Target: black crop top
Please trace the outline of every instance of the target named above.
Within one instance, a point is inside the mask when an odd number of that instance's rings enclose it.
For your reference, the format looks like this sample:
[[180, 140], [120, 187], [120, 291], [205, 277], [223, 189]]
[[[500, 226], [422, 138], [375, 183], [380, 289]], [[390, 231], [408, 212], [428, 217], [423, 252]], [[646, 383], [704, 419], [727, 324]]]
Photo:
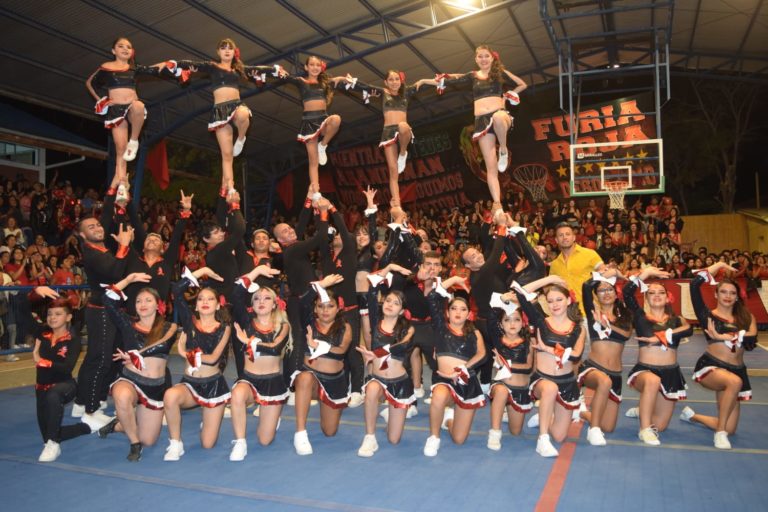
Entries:
[[[303, 325], [305, 332], [307, 327], [312, 325], [313, 339], [329, 343], [333, 347], [339, 347], [342, 345], [346, 328], [346, 322], [334, 333], [322, 333], [319, 329], [314, 321], [314, 306], [317, 293], [311, 285], [308, 291], [301, 295], [300, 300]], [[331, 352], [327, 352], [319, 357], [340, 361], [344, 361], [346, 354], [339, 354]], [[310, 347], [306, 343], [305, 350], [305, 355], [311, 356]]]
[[546, 345], [550, 347], [556, 347], [558, 344], [564, 348], [574, 348], [582, 332], [582, 327], [580, 323], [575, 323], [570, 331], [566, 332], [555, 331], [546, 320], [545, 316], [542, 311], [520, 293], [515, 291], [521, 308], [528, 318], [531, 325], [533, 325], [537, 328], [541, 341]]
[[[289, 75], [281, 79], [291, 84], [298, 88], [302, 103], [305, 102], [315, 100], [321, 100], [326, 101], [327, 97], [327, 89], [319, 82], [310, 82], [303, 78]], [[332, 89], [334, 88], [334, 83], [329, 81], [327, 88]]]
[[[618, 343], [624, 345], [629, 338], [621, 334], [614, 329], [611, 329], [606, 338], [602, 338], [595, 328], [594, 325], [596, 321], [593, 312], [595, 309], [593, 293], [599, 285], [601, 281], [590, 279], [583, 284], [582, 291], [582, 302], [587, 318], [588, 334], [592, 342], [608, 341]], [[616, 321], [620, 321], [617, 317]]]
[[[639, 304], [635, 296], [638, 286], [634, 281], [627, 281], [623, 289], [623, 295], [625, 303], [633, 315], [633, 322], [637, 337], [652, 338], [658, 333], [664, 332], [668, 329], [675, 330], [683, 325], [681, 318], [677, 316], [669, 316], [662, 322], [647, 316], [644, 310]], [[677, 350], [682, 339], [692, 335], [693, 331], [692, 327], [688, 325], [688, 328], [679, 332], [673, 333], [672, 339], [666, 339], [668, 347]], [[638, 340], [638, 344], [641, 348], [651, 346], [660, 346], [664, 344], [661, 341], [655, 342], [650, 342]]]
[[369, 320], [371, 327], [371, 348], [375, 350], [390, 344], [390, 354], [393, 359], [403, 362], [408, 358], [413, 345], [413, 336], [407, 343], [400, 343], [405, 336], [407, 335], [410, 325], [408, 324], [398, 332], [387, 332], [382, 329], [380, 323], [380, 306], [377, 299], [378, 290], [384, 287], [385, 283], [383, 280], [377, 287], [370, 286], [367, 293], [369, 313]]
[[477, 353], [477, 338], [474, 330], [468, 334], [457, 333], [452, 330], [446, 321], [445, 305], [447, 300], [433, 289], [427, 296], [435, 339], [435, 351], [438, 358], [440, 355], [451, 356], [466, 361], [470, 360]]
[[[723, 343], [723, 340], [712, 339], [706, 331], [711, 318], [716, 332], [720, 334], [733, 334], [737, 336], [740, 330], [749, 330], [750, 326], [745, 329], [741, 329], [734, 321], [728, 321], [714, 314], [706, 305], [702, 297], [701, 287], [707, 280], [703, 275], [697, 275], [690, 284], [690, 293], [692, 305], [700, 327], [704, 330], [704, 334], [708, 344], [717, 343]], [[757, 341], [757, 336], [748, 336], [744, 335], [741, 343], [745, 350], [751, 351], [755, 348]]]
[[168, 338], [161, 342], [153, 344], [147, 347], [147, 336], [150, 331], [145, 331], [137, 325], [131, 317], [123, 310], [118, 307], [119, 302], [113, 299], [106, 294], [103, 301], [108, 313], [120, 332], [125, 350], [136, 350], [140, 352], [143, 357], [154, 357], [167, 359], [170, 353], [176, 339], [175, 335], [168, 336], [170, 330], [173, 326], [171, 322], [164, 321], [161, 338], [159, 339]]
[[[215, 350], [224, 335], [227, 325], [220, 321], [218, 328], [210, 332], [206, 332], [201, 329], [199, 324], [194, 317], [184, 296], [184, 291], [188, 288], [191, 283], [188, 279], [184, 278], [172, 284], [172, 290], [174, 301], [174, 309], [178, 315], [179, 323], [183, 331], [186, 335], [186, 350], [189, 351], [196, 348], [200, 348], [203, 354], [212, 354]], [[201, 363], [210, 366], [217, 366], [219, 361], [211, 363]]]
[[407, 112], [410, 98], [418, 92], [414, 86], [405, 86], [403, 94], [392, 95], [387, 88], [376, 86], [366, 84], [358, 81], [355, 87], [374, 95], [375, 92], [382, 97], [382, 111], [385, 113], [391, 111]]
[[188, 70], [192, 67], [196, 68], [198, 73], [203, 73], [208, 75], [214, 90], [224, 87], [239, 88], [240, 84], [241, 78], [256, 82], [258, 81], [258, 74], [264, 72], [273, 71], [273, 66], [244, 66], [244, 72], [245, 76], [241, 76], [236, 70], [227, 70], [222, 68], [213, 62], [204, 62], [184, 60], [176, 62], [180, 69]]
[[[259, 343], [265, 343], [272, 344], [280, 333], [283, 325], [278, 325], [278, 329], [274, 329], [267, 331], [262, 330], [258, 325], [254, 314], [250, 312], [247, 304], [250, 299], [251, 295], [244, 286], [237, 284], [233, 287], [232, 300], [232, 310], [235, 321], [243, 328], [248, 336], [258, 338]], [[270, 356], [281, 356], [284, 348], [288, 340], [288, 335], [286, 335], [281, 342], [273, 347], [268, 347], [261, 345], [258, 346], [258, 352], [263, 355]]]
[[[512, 346], [506, 345], [503, 341], [503, 332], [499, 322], [492, 320], [488, 322], [488, 333], [492, 347], [496, 350], [499, 355], [506, 360], [507, 364], [512, 365], [527, 365], [530, 350], [530, 340], [522, 336], [518, 341], [520, 342]], [[532, 367], [522, 368], [516, 368], [514, 367], [509, 369], [511, 373], [526, 374], [530, 373]]]
[[490, 97], [497, 97], [502, 98], [505, 86], [513, 84], [518, 85], [510, 79], [505, 73], [502, 73], [502, 82], [494, 81], [488, 78], [484, 79], [479, 78], [476, 71], [472, 71], [456, 78], [446, 78], [445, 85], [456, 85], [460, 86], [468, 84], [472, 84], [472, 89], [474, 100]]
[[132, 68], [128, 68], [121, 70], [112, 70], [100, 67], [91, 80], [91, 86], [101, 94], [112, 89], [123, 88], [127, 88], [136, 89], [136, 76], [141, 75], [159, 77], [161, 72], [157, 67], [138, 65]]

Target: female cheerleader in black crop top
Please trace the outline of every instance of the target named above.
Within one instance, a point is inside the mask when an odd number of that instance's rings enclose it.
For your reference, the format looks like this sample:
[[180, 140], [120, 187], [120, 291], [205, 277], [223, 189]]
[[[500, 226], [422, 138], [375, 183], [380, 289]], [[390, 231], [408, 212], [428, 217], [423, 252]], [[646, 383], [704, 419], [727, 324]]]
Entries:
[[197, 286], [199, 278], [206, 276], [218, 280], [222, 279], [206, 266], [191, 273], [186, 269], [181, 280], [172, 285], [174, 305], [182, 330], [178, 342], [178, 352], [187, 362], [182, 382], [167, 390], [164, 396], [165, 410], [170, 441], [164, 457], [164, 461], [178, 461], [184, 453], [181, 437], [181, 410], [202, 406], [202, 428], [200, 432], [201, 446], [207, 449], [213, 448], [218, 438], [225, 405], [230, 401], [230, 391], [220, 368], [223, 354], [229, 340], [231, 328], [226, 310], [221, 308], [219, 292], [205, 286], [197, 293], [195, 309], [197, 315], [192, 315], [183, 293], [192, 285]]
[[502, 434], [501, 427], [503, 414], [506, 407], [510, 434], [517, 436], [521, 433], [525, 415], [533, 406], [529, 391], [530, 377], [534, 362], [534, 352], [530, 346], [530, 335], [519, 310], [508, 312], [497, 309], [498, 321], [489, 326], [488, 330], [493, 351], [495, 373], [489, 394], [491, 398], [490, 425], [488, 436], [487, 447], [492, 450], [500, 450]]
[[578, 374], [578, 384], [594, 391], [589, 410], [581, 412], [581, 417], [591, 424], [587, 432], [587, 441], [594, 446], [605, 446], [604, 432], [613, 432], [615, 428], [620, 404], [622, 400], [622, 357], [624, 346], [632, 332], [632, 317], [618, 295], [616, 279], [623, 277], [617, 269], [609, 269], [601, 274], [593, 272], [593, 278], [585, 282], [582, 288], [582, 299], [587, 318], [587, 324], [590, 341], [590, 350], [588, 358], [584, 360]]
[[275, 277], [280, 272], [265, 265], [260, 265], [238, 280], [233, 291], [233, 311], [237, 338], [245, 347], [246, 353], [243, 376], [233, 385], [231, 403], [231, 415], [234, 438], [230, 461], [242, 461], [247, 453], [246, 430], [246, 407], [254, 402], [259, 405], [259, 424], [257, 432], [259, 443], [264, 446], [269, 445], [274, 439], [283, 405], [287, 400], [289, 393], [283, 377], [281, 363], [284, 350], [290, 339], [290, 328], [284, 306], [280, 307], [276, 293], [271, 288], [258, 286], [255, 282], [258, 277]]
[[[558, 276], [549, 276], [526, 285], [524, 289], [515, 284], [515, 292], [522, 309], [537, 331], [533, 347], [537, 351], [535, 370], [531, 377], [530, 389], [532, 398], [539, 400], [539, 434], [536, 450], [542, 457], [556, 457], [559, 453], [551, 442], [550, 437], [561, 443], [564, 440], [571, 422], [573, 410], [578, 409], [580, 402], [579, 392], [574, 370], [584, 350], [585, 338], [579, 306], [575, 299], [575, 293], [568, 289], [564, 280]], [[536, 297], [522, 292], [532, 292], [544, 287], [543, 293], [550, 313], [546, 318], [540, 309], [530, 302]]]
[[334, 436], [337, 431], [343, 409], [346, 408], [350, 396], [349, 379], [344, 363], [346, 353], [352, 340], [351, 328], [344, 320], [338, 297], [324, 289], [344, 280], [339, 274], [332, 274], [313, 284], [300, 298], [304, 326], [306, 327], [306, 348], [302, 365], [291, 377], [291, 385], [295, 391], [296, 433], [294, 437], [294, 446], [298, 455], [309, 455], [313, 453], [306, 429], [306, 425], [311, 399], [316, 396], [320, 401], [320, 417], [321, 429], [326, 436]]
[[[628, 385], [640, 392], [639, 407], [628, 410], [626, 415], [630, 417], [639, 417], [640, 427], [638, 436], [646, 444], [656, 446], [660, 444], [657, 432], [666, 430], [673, 413], [676, 401], [685, 399], [687, 386], [677, 361], [677, 350], [682, 339], [692, 334], [692, 328], [683, 318], [675, 315], [671, 303], [667, 290], [661, 282], [654, 282], [646, 285], [644, 281], [649, 278], [667, 278], [670, 274], [653, 267], [648, 267], [625, 284], [623, 291], [625, 303], [633, 315], [634, 326], [639, 347], [637, 364], [630, 370]], [[640, 307], [635, 297], [638, 286], [644, 294], [645, 308]]]
[[[188, 75], [180, 70], [199, 72], [209, 76], [213, 90], [214, 103], [207, 130], [215, 132], [222, 159], [222, 179], [229, 191], [234, 190], [233, 159], [242, 152], [250, 122], [251, 111], [241, 99], [239, 88], [241, 80], [256, 80], [260, 73], [272, 72], [276, 69], [272, 66], [245, 66], [240, 57], [240, 50], [232, 39], [226, 38], [219, 41], [217, 48], [218, 62], [168, 61], [167, 66], [185, 81]], [[237, 129], [237, 137], [235, 141], [234, 129]]]
[[[509, 161], [509, 156], [507, 144], [507, 133], [512, 127], [513, 119], [504, 107], [506, 96], [515, 104], [519, 103], [518, 93], [526, 89], [527, 85], [524, 81], [504, 68], [498, 54], [485, 45], [480, 45], [475, 52], [475, 61], [479, 69], [462, 75], [454, 74], [448, 75], [445, 80], [445, 85], [472, 85], [474, 100], [475, 130], [472, 137], [480, 147], [486, 165], [487, 181], [493, 202], [492, 208], [494, 215], [501, 209], [501, 194], [498, 173], [506, 171]], [[505, 93], [505, 87], [515, 86], [509, 93]], [[498, 157], [496, 150], [497, 140], [499, 145]], [[425, 81], [437, 85], [437, 81]]]
[[145, 273], [131, 273], [110, 288], [105, 295], [105, 307], [122, 336], [124, 350], [117, 349], [113, 359], [123, 363], [119, 376], [109, 388], [114, 401], [117, 418], [99, 430], [99, 436], [103, 438], [113, 431], [124, 431], [131, 445], [128, 460], [134, 462], [140, 460], [143, 446], [153, 446], [161, 433], [163, 416], [163, 397], [170, 384], [166, 377], [167, 359], [176, 337], [177, 325], [166, 321], [162, 313], [157, 310], [161, 301], [157, 291], [152, 288], [143, 288], [136, 294], [135, 305], [138, 320], [131, 318], [119, 305], [124, 296], [123, 290], [132, 283], [149, 283], [151, 276]]
[[398, 444], [401, 438], [408, 409], [416, 400], [413, 384], [404, 364], [409, 356], [414, 329], [404, 317], [405, 306], [403, 293], [399, 291], [386, 292], [380, 307], [377, 299], [378, 287], [371, 287], [368, 293], [369, 315], [371, 330], [371, 348], [355, 347], [363, 354], [366, 364], [372, 364], [372, 372], [368, 377], [364, 386], [365, 402], [365, 436], [357, 454], [362, 457], [370, 457], [379, 449], [375, 434], [379, 402], [384, 398], [388, 404], [387, 425], [387, 438], [391, 444]]
[[[116, 164], [115, 172], [119, 182], [127, 187], [127, 166], [126, 162], [134, 160], [138, 150], [138, 138], [146, 117], [145, 104], [138, 99], [135, 79], [137, 75], [159, 76], [162, 63], [152, 67], [136, 65], [134, 61], [135, 51], [128, 38], [120, 37], [113, 44], [111, 51], [115, 57], [114, 61], [106, 62], [86, 80], [86, 89], [96, 101], [96, 114], [105, 115], [104, 127], [111, 130], [115, 146]], [[123, 123], [126, 119], [130, 125], [130, 132], [127, 124]], [[127, 194], [127, 188], [119, 197]]]
[[697, 361], [694, 371], [694, 380], [706, 388], [716, 392], [718, 411], [717, 417], [697, 414], [689, 407], [684, 408], [680, 417], [685, 421], [699, 423], [715, 431], [714, 446], [720, 449], [731, 449], [728, 436], [736, 432], [740, 414], [739, 400], [751, 400], [752, 392], [744, 360], [744, 352], [753, 350], [757, 342], [757, 327], [755, 317], [746, 308], [737, 283], [729, 279], [722, 279], [716, 284], [715, 293], [716, 307], [710, 311], [703, 300], [701, 287], [705, 283], [715, 281], [711, 278], [723, 269], [736, 271], [724, 262], [718, 262], [703, 271], [699, 271], [690, 286], [691, 300], [700, 326], [704, 329], [707, 342], [706, 352]]
[[486, 351], [482, 336], [469, 319], [470, 308], [466, 298], [457, 296], [448, 301], [449, 294], [446, 290], [455, 285], [467, 287], [464, 278], [459, 276], [455, 276], [442, 281], [436, 280], [433, 287], [428, 280], [425, 285], [425, 294], [429, 304], [431, 321], [434, 332], [437, 370], [432, 377], [432, 401], [430, 405], [430, 435], [427, 440], [423, 451], [425, 456], [433, 457], [437, 455], [440, 445], [440, 428], [448, 430], [454, 443], [461, 445], [466, 441], [473, 421], [476, 409], [485, 405], [485, 397], [475, 370], [485, 361]]
[[384, 120], [384, 126], [379, 147], [384, 149], [385, 156], [389, 173], [389, 186], [391, 194], [391, 206], [400, 206], [398, 179], [399, 174], [404, 172], [408, 154], [407, 150], [408, 146], [414, 138], [412, 130], [407, 121], [407, 111], [410, 99], [427, 80], [419, 80], [411, 86], [406, 86], [405, 72], [396, 70], [388, 70], [385, 80], [385, 87], [381, 87], [359, 83], [355, 86], [362, 89], [366, 95], [377, 95], [381, 97]]
[[280, 75], [282, 79], [294, 85], [298, 88], [303, 107], [302, 121], [297, 140], [305, 144], [307, 150], [309, 169], [310, 186], [314, 192], [320, 192], [319, 185], [319, 166], [327, 163], [326, 149], [331, 140], [339, 130], [341, 118], [338, 114], [328, 115], [327, 109], [333, 98], [333, 89], [343, 82], [351, 83], [351, 77], [330, 77], [326, 72], [327, 63], [316, 56], [309, 56], [306, 61], [304, 68], [307, 73], [307, 78], [290, 75], [281, 70]]
[[35, 333], [33, 356], [36, 368], [36, 376], [35, 391], [38, 426], [44, 443], [44, 447], [38, 458], [38, 462], [53, 462], [61, 455], [60, 442], [93, 432], [104, 425], [80, 423], [63, 426], [64, 406], [76, 397], [76, 382], [72, 376], [81, 348], [81, 339], [70, 327], [72, 316], [71, 306], [68, 300], [60, 298], [58, 294], [47, 286], [41, 286], [34, 289], [36, 294], [42, 297], [53, 299], [48, 306], [46, 316], [46, 324]]

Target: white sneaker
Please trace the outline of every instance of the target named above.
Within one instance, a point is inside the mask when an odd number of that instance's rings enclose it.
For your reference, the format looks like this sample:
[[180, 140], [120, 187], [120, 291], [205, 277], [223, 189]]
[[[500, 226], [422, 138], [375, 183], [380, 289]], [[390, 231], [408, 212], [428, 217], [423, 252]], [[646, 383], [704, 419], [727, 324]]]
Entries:
[[719, 431], [714, 434], [714, 444], [715, 448], [723, 450], [728, 450], [732, 448], [728, 438], [728, 433], [725, 431]]
[[295, 393], [290, 391], [289, 396], [287, 401], [287, 405], [291, 406], [295, 406]]
[[8, 362], [15, 362], [20, 360], [20, 359], [17, 355], [13, 354], [8, 354], [5, 359], [7, 363]]
[[581, 411], [581, 405], [579, 408], [572, 410], [572, 422], [576, 422], [581, 421], [581, 415], [580, 417]]
[[639, 407], [632, 407], [625, 412], [625, 416], [631, 418], [638, 418], [639, 416]]
[[81, 418], [82, 422], [89, 426], [91, 433], [97, 432], [101, 428], [105, 426], [112, 421], [113, 418], [109, 416], [98, 410], [92, 413], [84, 413]]
[[549, 434], [543, 434], [538, 437], [536, 449], [536, 452], [543, 457], [557, 457], [559, 454], [558, 450], [552, 445]]
[[424, 455], [430, 457], [435, 457], [439, 451], [440, 445], [440, 438], [436, 436], [430, 436], [426, 441], [423, 451]]
[[591, 427], [587, 430], [587, 434], [586, 438], [590, 445], [595, 446], [606, 446], [606, 441], [604, 435], [600, 427]]
[[327, 156], [326, 152], [327, 146], [321, 142], [319, 142], [317, 146], [318, 152], [318, 162], [321, 166], [326, 164], [327, 162]]
[[127, 162], [133, 161], [136, 158], [139, 146], [138, 140], [129, 140], [125, 151], [123, 154], [123, 159]]
[[389, 408], [388, 406], [384, 406], [386, 407], [380, 411], [379, 416], [383, 418], [386, 423], [388, 423], [389, 417]]
[[224, 411], [223, 417], [226, 418], [231, 418], [231, 407], [228, 405], [226, 405]]
[[365, 435], [361, 446], [358, 451], [358, 456], [363, 457], [372, 457], [379, 447], [375, 435]]
[[233, 147], [233, 157], [236, 157], [240, 155], [243, 149], [246, 139], [246, 137], [242, 137], [237, 139]]
[[488, 433], [487, 448], [491, 450], [497, 451], [501, 449], [501, 443], [502, 431], [494, 429], [489, 429]]
[[535, 429], [535, 428], [539, 427], [539, 414], [535, 413], [528, 419], [527, 423], [527, 427], [531, 429]]
[[408, 153], [406, 152], [403, 154], [398, 155], [397, 164], [398, 175], [404, 172], [406, 165], [406, 164]]
[[641, 429], [638, 434], [639, 439], [643, 441], [646, 444], [653, 446], [658, 446], [661, 444], [658, 437], [658, 434], [655, 428], [651, 427], [646, 427], [648, 428]]
[[166, 450], [164, 457], [164, 461], [179, 461], [185, 452], [183, 446], [183, 442], [180, 440], [169, 439], [169, 445]]
[[408, 409], [406, 413], [406, 419], [411, 418], [418, 415], [418, 410], [415, 404], [411, 404]]
[[454, 412], [453, 408], [446, 408], [444, 413], [444, 417], [442, 422], [441, 425], [441, 429], [445, 430], [449, 430], [448, 423], [449, 420], [453, 420], [454, 418]]
[[506, 170], [508, 166], [508, 155], [509, 155], [508, 151], [504, 152], [499, 151], [498, 158], [498, 171], [503, 174]]
[[85, 407], [84, 405], [80, 405], [75, 403], [72, 408], [71, 415], [74, 418], [78, 418], [82, 417], [85, 412]]
[[431, 403], [431, 394], [430, 397], [424, 398], [423, 401], [425, 404], [430, 405]]
[[354, 408], [358, 407], [364, 403], [364, 399], [363, 395], [359, 392], [352, 392], [348, 404], [348, 408]]
[[422, 399], [425, 395], [425, 391], [423, 386], [419, 386], [421, 387], [416, 387], [414, 390], [414, 394], [417, 399]]
[[255, 417], [259, 417], [260, 415], [260, 407], [257, 405], [254, 409], [252, 415]]
[[247, 443], [246, 439], [236, 439], [231, 442], [233, 446], [229, 458], [230, 461], [243, 461], [247, 454]]
[[52, 462], [56, 460], [61, 454], [60, 444], [50, 439], [45, 445], [41, 453], [38, 458], [38, 462]]
[[108, 402], [105, 400], [101, 401], [100, 400], [99, 410], [102, 411], [106, 410], [108, 406]]
[[509, 423], [509, 416], [507, 411], [505, 407], [505, 409], [502, 418], [502, 423]]
[[690, 407], [689, 406], [685, 406], [679, 416], [681, 420], [690, 423], [692, 423], [692, 418], [695, 414], [694, 410]]
[[297, 455], [311, 455], [313, 451], [311, 444], [308, 438], [308, 435], [306, 430], [298, 432], [294, 433], [294, 445]]
[[117, 188], [116, 192], [115, 201], [117, 204], [125, 206], [129, 202], [130, 198], [129, 192], [127, 188], [124, 183], [120, 183]]

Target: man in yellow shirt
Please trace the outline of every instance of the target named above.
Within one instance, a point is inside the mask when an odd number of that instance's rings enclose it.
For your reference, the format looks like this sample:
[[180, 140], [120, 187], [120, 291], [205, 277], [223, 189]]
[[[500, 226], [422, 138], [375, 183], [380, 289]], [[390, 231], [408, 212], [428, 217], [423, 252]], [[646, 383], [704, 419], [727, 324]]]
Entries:
[[569, 288], [574, 291], [580, 306], [582, 302], [582, 284], [591, 278], [591, 271], [601, 271], [606, 267], [600, 256], [593, 250], [581, 246], [575, 242], [575, 234], [571, 225], [565, 222], [561, 222], [556, 227], [555, 235], [560, 254], [550, 265], [550, 275], [556, 275], [563, 278], [567, 283]]

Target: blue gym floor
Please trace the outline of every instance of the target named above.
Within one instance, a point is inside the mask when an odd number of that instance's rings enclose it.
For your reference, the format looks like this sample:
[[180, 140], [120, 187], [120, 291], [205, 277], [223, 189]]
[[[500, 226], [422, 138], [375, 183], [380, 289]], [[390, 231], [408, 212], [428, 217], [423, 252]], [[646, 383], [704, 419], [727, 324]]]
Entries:
[[[468, 443], [458, 448], [444, 432], [439, 456], [431, 459], [421, 455], [428, 428], [428, 405], [419, 402], [419, 415], [408, 420], [401, 444], [390, 446], [382, 429], [378, 434], [380, 449], [370, 460], [355, 455], [363, 437], [363, 407], [345, 410], [339, 432], [334, 438], [325, 438], [318, 427], [318, 407], [312, 407], [309, 433], [315, 455], [299, 458], [293, 450], [293, 408], [285, 407], [282, 426], [273, 445], [263, 448], [255, 441], [255, 427], [259, 419], [248, 415], [249, 453], [244, 463], [228, 462], [232, 433], [229, 420], [224, 420], [218, 445], [210, 451], [200, 449], [198, 437], [200, 410], [187, 411], [184, 415], [183, 437], [186, 453], [180, 462], [166, 463], [162, 459], [167, 442], [165, 432], [156, 446], [145, 448], [140, 463], [127, 463], [128, 441], [119, 433], [102, 440], [93, 435], [62, 443], [62, 456], [54, 463], [37, 463], [42, 444], [36, 424], [33, 388], [28, 386], [0, 392], [0, 409], [5, 417], [0, 425], [0, 480], [5, 491], [3, 510], [183, 510], [187, 512], [218, 510], [236, 511], [287, 510], [400, 510], [483, 511], [549, 509], [540, 502], [558, 485], [545, 487], [557, 459], [544, 459], [535, 453], [536, 432], [526, 428], [518, 439], [505, 433], [501, 452], [486, 449], [489, 408], [478, 410]], [[636, 404], [636, 393], [626, 387], [617, 430], [607, 436], [608, 447], [590, 447], [583, 438], [586, 429], [582, 426], [573, 459], [565, 467], [565, 480], [558, 497], [557, 510], [656, 511], [763, 510], [768, 502], [768, 486], [760, 485], [758, 479], [768, 466], [768, 439], [764, 425], [768, 424], [768, 378], [752, 375], [753, 401], [743, 402], [739, 432], [730, 438], [734, 449], [723, 453], [712, 446], [712, 431], [674, 419], [667, 431], [661, 434], [662, 447], [645, 447], [637, 438], [637, 420], [623, 417], [623, 411]], [[701, 335], [695, 335], [678, 353], [689, 387], [688, 405], [705, 414], [715, 414], [714, 395], [691, 381], [692, 367], [705, 346]], [[747, 366], [768, 376], [768, 351], [760, 347], [747, 355]], [[630, 345], [625, 352], [625, 374], [635, 361], [637, 347]], [[176, 381], [182, 368], [180, 357], [172, 365]], [[66, 414], [64, 424], [76, 421]]]

